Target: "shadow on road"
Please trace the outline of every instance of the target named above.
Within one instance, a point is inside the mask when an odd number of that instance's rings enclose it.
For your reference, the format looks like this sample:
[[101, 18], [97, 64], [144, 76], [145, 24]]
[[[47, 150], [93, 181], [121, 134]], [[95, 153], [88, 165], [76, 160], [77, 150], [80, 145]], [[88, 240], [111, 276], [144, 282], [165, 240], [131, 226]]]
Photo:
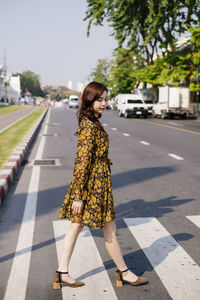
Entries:
[[115, 207], [116, 215], [116, 221], [125, 218], [147, 217], [161, 217], [174, 211], [173, 208], [190, 202], [194, 200], [193, 198], [182, 199], [178, 199], [176, 196], [173, 196], [169, 197], [153, 201], [150, 201], [146, 202], [142, 199], [134, 199], [131, 201], [127, 203], [122, 203]]
[[[173, 212], [173, 208], [187, 203], [195, 199], [179, 199], [173, 195], [173, 196], [149, 202], [146, 202], [142, 199], [134, 199], [127, 203], [123, 203], [116, 206], [116, 220], [118, 228], [125, 228], [126, 226], [122, 218], [147, 217], [160, 217], [166, 214]], [[136, 184], [162, 176], [164, 176], [177, 171], [177, 167], [171, 166], [145, 168], [124, 172], [112, 175], [113, 189]], [[27, 194], [14, 194], [15, 190], [14, 188], [10, 191], [9, 200], [1, 205], [0, 220], [0, 229], [1, 233], [6, 233], [14, 227], [19, 225], [21, 223], [23, 215], [23, 210], [20, 208], [25, 205]], [[39, 191], [38, 196], [36, 219], [42, 215], [48, 215], [51, 211], [58, 210], [54, 219], [58, 218], [58, 213], [68, 187], [66, 186], [60, 186], [60, 187]], [[17, 253], [13, 253], [0, 257], [0, 262], [8, 260], [14, 257], [14, 255], [22, 255], [29, 251], [34, 251], [56, 242], [54, 238], [53, 238], [33, 246], [32, 248], [23, 249]], [[131, 257], [131, 260], [135, 261], [135, 256], [141, 256], [143, 252], [139, 251], [138, 253], [130, 253], [127, 258]], [[101, 230], [95, 230], [91, 229], [92, 236], [101, 236], [102, 234]], [[15, 210], [12, 209], [11, 201], [15, 203]], [[48, 222], [47, 226], [52, 226], [52, 219], [50, 225]], [[179, 238], [183, 237], [185, 234], [180, 234]], [[193, 237], [187, 235], [188, 239]], [[106, 266], [111, 262], [107, 262]], [[144, 255], [143, 260], [146, 259]], [[59, 238], [63, 239], [63, 236]], [[51, 171], [53, 171], [52, 167]]]
[[[19, 175], [18, 173], [18, 178], [15, 179], [15, 184], [10, 191], [5, 202], [1, 205], [0, 210], [0, 232], [8, 232], [12, 227], [17, 225], [21, 223], [23, 215], [23, 211], [21, 208], [25, 205], [27, 194], [25, 193], [19, 194], [15, 194], [15, 190], [18, 182], [23, 172], [22, 166]], [[154, 167], [138, 169], [124, 172], [117, 174], [112, 175], [112, 184], [113, 190], [121, 187], [128, 186], [144, 182], [145, 181], [164, 176], [177, 171], [177, 166], [161, 166], [159, 167]], [[37, 211], [37, 216], [45, 215], [54, 210], [58, 208], [56, 217], [54, 218], [58, 218], [58, 214], [66, 193], [69, 186], [66, 185], [50, 189], [42, 190], [38, 192]], [[152, 204], [144, 203], [143, 204], [144, 200], [138, 200], [134, 199], [131, 203], [123, 204], [120, 208], [116, 207], [116, 216], [118, 220], [118, 215], [122, 217], [127, 213], [126, 217], [130, 217], [131, 211], [133, 214], [133, 209], [139, 209], [140, 205], [145, 204], [146, 210], [151, 210], [150, 208]], [[157, 200], [153, 205], [159, 207], [163, 205], [163, 200]], [[51, 172], [55, 171], [53, 166], [50, 170], [48, 167], [41, 167], [41, 172], [47, 168]], [[177, 205], [184, 204], [184, 201], [190, 201], [187, 199], [185, 200], [177, 200]], [[15, 211], [12, 208], [12, 203], [10, 202], [14, 202]], [[172, 201], [169, 204], [169, 206], [173, 206]], [[168, 212], [166, 207], [166, 213], [170, 212], [170, 208]], [[59, 176], [56, 180], [59, 182]], [[45, 180], [49, 180], [46, 177]], [[136, 212], [134, 212], [134, 216]]]
[[173, 173], [178, 171], [178, 167], [176, 166], [160, 166], [156, 167], [152, 167], [137, 169], [124, 172], [116, 174], [111, 175], [112, 181], [112, 187], [113, 189], [136, 184], [159, 177], [169, 175], [167, 174]]
[[[174, 251], [178, 245], [179, 244], [175, 243], [174, 242], [173, 247], [171, 247], [169, 252], [169, 246], [167, 250], [158, 253], [157, 257], [157, 261], [155, 265], [153, 267], [143, 252], [150, 252], [152, 253], [153, 249], [159, 249], [160, 244], [166, 244], [166, 240], [167, 242], [172, 236], [177, 242], [182, 241], [189, 240], [194, 237], [193, 236], [193, 235], [186, 233], [180, 233], [171, 236], [167, 236], [160, 239], [154, 242], [150, 247], [144, 248], [144, 251], [141, 249], [137, 251], [133, 252], [132, 252], [123, 256], [128, 266], [136, 275], [141, 276], [146, 271], [150, 271], [154, 270], [154, 268], [164, 261], [167, 256], [168, 256], [170, 252]], [[105, 268], [99, 267], [97, 268], [89, 271], [79, 277], [78, 280], [82, 280], [95, 274], [102, 272]], [[116, 267], [112, 260], [109, 260], [103, 263], [106, 269], [107, 270], [115, 268], [116, 270]], [[133, 266], [134, 264], [134, 267], [130, 267]]]

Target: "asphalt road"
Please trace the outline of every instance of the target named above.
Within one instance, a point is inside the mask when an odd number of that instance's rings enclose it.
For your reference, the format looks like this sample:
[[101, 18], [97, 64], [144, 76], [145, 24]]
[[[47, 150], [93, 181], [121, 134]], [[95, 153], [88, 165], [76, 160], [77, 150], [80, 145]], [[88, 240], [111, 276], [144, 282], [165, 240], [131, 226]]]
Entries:
[[[58, 212], [72, 177], [74, 159], [77, 139], [74, 134], [77, 128], [75, 110], [52, 109], [48, 114], [27, 158], [28, 162], [21, 170], [0, 210], [0, 233], [1, 237], [0, 252], [0, 299], [32, 299], [88, 299], [118, 299], [122, 300], [141, 299], [181, 299], [200, 300], [200, 258], [199, 254], [200, 244], [200, 191], [199, 187], [200, 177], [200, 159], [199, 155], [200, 145], [200, 122], [190, 120], [130, 119], [118, 118], [116, 111], [106, 111], [101, 120], [110, 138], [110, 158], [113, 162], [112, 171], [112, 182], [116, 211], [116, 220], [120, 245], [127, 264], [135, 273], [146, 276], [149, 281], [148, 285], [137, 287], [126, 285], [122, 288], [116, 288], [114, 277], [115, 266], [105, 250], [101, 230], [84, 230], [79, 239], [70, 267], [70, 274], [86, 282], [86, 287], [75, 289], [64, 287], [61, 291], [53, 291], [52, 286], [52, 274], [57, 267], [59, 252], [66, 229], [68, 225], [67, 221], [58, 219]], [[41, 166], [33, 164], [35, 159], [53, 159], [57, 165]]]

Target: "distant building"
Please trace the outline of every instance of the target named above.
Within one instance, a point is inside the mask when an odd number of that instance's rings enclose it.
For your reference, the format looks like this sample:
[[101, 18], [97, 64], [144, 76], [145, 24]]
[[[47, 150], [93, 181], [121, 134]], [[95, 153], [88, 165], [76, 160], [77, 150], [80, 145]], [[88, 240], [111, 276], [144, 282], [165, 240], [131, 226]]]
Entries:
[[5, 77], [4, 70], [3, 66], [0, 65], [0, 102], [4, 102], [3, 101], [5, 95], [4, 90], [4, 81]]
[[73, 87], [72, 82], [72, 80], [69, 80], [68, 85], [67, 83], [67, 87], [71, 90], [72, 90], [72, 85]]
[[21, 88], [20, 80], [20, 76], [10, 76], [9, 79], [9, 85], [7, 87], [7, 98], [9, 99], [9, 103], [18, 103], [20, 98]]
[[0, 67], [0, 102], [2, 103], [6, 103], [11, 104], [18, 103], [19, 101], [21, 89], [20, 80], [20, 76], [17, 76], [7, 75], [5, 70], [1, 65]]
[[77, 81], [76, 89], [78, 92], [82, 92], [85, 86], [84, 83], [83, 83], [79, 81], [78, 83]]

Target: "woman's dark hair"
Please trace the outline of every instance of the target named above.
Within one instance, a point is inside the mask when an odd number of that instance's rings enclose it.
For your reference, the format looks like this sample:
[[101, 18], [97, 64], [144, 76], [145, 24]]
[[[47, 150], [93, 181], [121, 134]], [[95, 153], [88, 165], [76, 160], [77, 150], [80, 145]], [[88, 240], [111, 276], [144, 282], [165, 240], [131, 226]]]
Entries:
[[81, 96], [80, 101], [80, 107], [77, 113], [77, 114], [79, 125], [84, 116], [85, 117], [86, 117], [101, 127], [100, 123], [98, 120], [101, 116], [101, 114], [99, 114], [98, 119], [96, 116], [95, 118], [95, 113], [93, 109], [93, 102], [100, 98], [104, 91], [108, 92], [108, 90], [106, 86], [98, 82], [90, 82], [85, 88]]

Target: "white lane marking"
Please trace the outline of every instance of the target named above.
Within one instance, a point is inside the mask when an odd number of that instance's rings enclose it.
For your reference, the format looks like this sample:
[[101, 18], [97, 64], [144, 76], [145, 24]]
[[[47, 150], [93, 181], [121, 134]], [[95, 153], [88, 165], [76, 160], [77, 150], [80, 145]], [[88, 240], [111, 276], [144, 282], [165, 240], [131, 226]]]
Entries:
[[[65, 287], [62, 288], [63, 299], [68, 299], [97, 300], [117, 300], [117, 297], [113, 288], [106, 270], [104, 266], [101, 258], [93, 238], [90, 232], [89, 228], [85, 227], [80, 234], [77, 241], [70, 263], [71, 268], [70, 273], [73, 277], [86, 283], [84, 286], [75, 290]], [[58, 260], [61, 254], [63, 240], [70, 222], [65, 220], [63, 221], [53, 221], [53, 225], [55, 237]]]
[[103, 126], [108, 126], [108, 124], [107, 123], [103, 123]]
[[187, 218], [198, 227], [200, 228], [200, 215], [195, 215], [193, 216], [186, 216], [186, 218]]
[[34, 166], [33, 170], [28, 191], [28, 194], [21, 226], [14, 258], [7, 286], [6, 293], [4, 299], [7, 300], [21, 300], [25, 299], [27, 282], [31, 256], [31, 249], [32, 245], [34, 228], [35, 224], [35, 216], [37, 201], [37, 195], [39, 183], [40, 173], [40, 166]]
[[133, 236], [134, 236], [161, 280], [173, 300], [181, 300], [200, 299], [200, 267], [195, 262], [170, 234], [160, 223], [156, 218], [146, 217], [148, 218], [128, 218], [124, 220]]
[[117, 128], [112, 128], [113, 131], [117, 131]]
[[[45, 136], [47, 133], [48, 129], [48, 125], [47, 124], [44, 128], [44, 131], [43, 131], [40, 143], [38, 149], [35, 159], [42, 159], [42, 155], [43, 153], [46, 140], [46, 136]], [[50, 114], [48, 114], [47, 118], [49, 119]]]
[[151, 144], [145, 141], [140, 141], [141, 144], [145, 145], [149, 145]]
[[170, 124], [168, 125], [172, 125], [184, 127], [184, 125], [183, 124], [170, 121], [166, 123]]
[[[26, 290], [28, 278], [30, 263], [32, 246], [35, 223], [36, 206], [37, 206], [38, 193], [40, 178], [40, 166], [33, 166], [32, 173], [30, 182], [22, 221], [15, 253], [15, 257], [14, 257], [11, 270], [8, 281], [5, 295], [3, 300], [21, 300], [25, 299], [26, 295]], [[36, 156], [36, 159], [41, 159], [44, 147], [46, 137], [42, 137], [40, 142]], [[47, 124], [50, 115], [50, 111], [47, 116]], [[46, 132], [48, 127], [46, 126], [43, 132]]]
[[169, 156], [177, 160], [183, 160], [185, 159], [175, 154], [171, 154], [173, 153], [170, 154], [169, 152], [168, 156]]
[[123, 133], [124, 136], [129, 136], [131, 135], [127, 133]]

